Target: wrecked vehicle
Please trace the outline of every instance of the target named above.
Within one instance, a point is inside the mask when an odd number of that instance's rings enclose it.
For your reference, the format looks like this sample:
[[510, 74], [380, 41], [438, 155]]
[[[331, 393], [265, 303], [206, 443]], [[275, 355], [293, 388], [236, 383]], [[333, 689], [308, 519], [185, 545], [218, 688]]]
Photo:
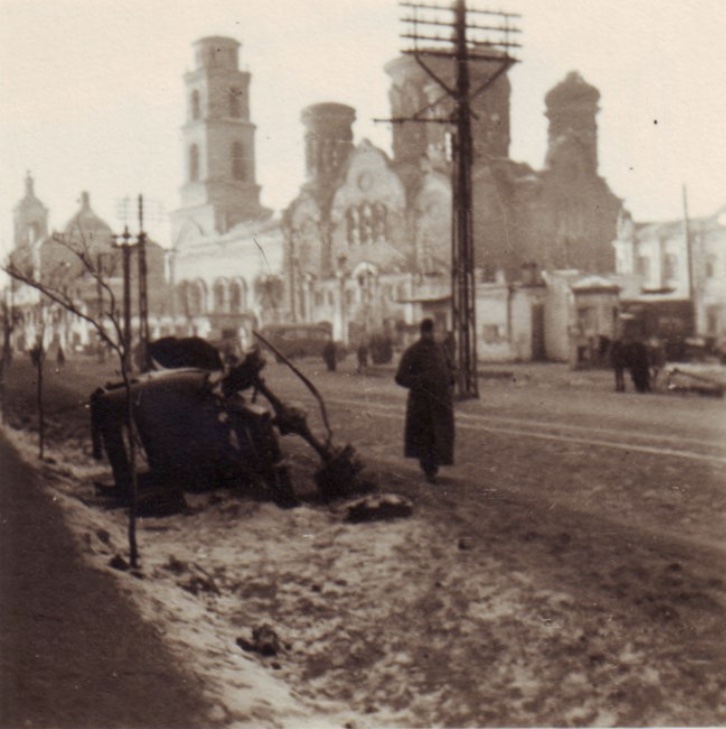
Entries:
[[[281, 507], [295, 506], [298, 502], [291, 480], [288, 465], [280, 448], [278, 435], [297, 434], [315, 450], [322, 463], [315, 474], [315, 482], [323, 499], [329, 501], [370, 489], [361, 477], [362, 463], [351, 445], [334, 447], [323, 402], [313, 385], [294, 366], [290, 366], [319, 400], [328, 436], [322, 441], [311, 432], [304, 413], [280, 400], [268, 387], [261, 375], [266, 362], [258, 348], [251, 349], [239, 364], [225, 367], [218, 351], [204, 340], [194, 337], [183, 339], [168, 337], [149, 344], [149, 358], [154, 368], [131, 379], [130, 385], [134, 425], [148, 464], [148, 470], [138, 475], [141, 487], [188, 489], [241, 486], [263, 489], [270, 498]], [[105, 450], [112, 469], [115, 494], [128, 501], [132, 486], [131, 462], [125, 440], [128, 405], [123, 381], [100, 387], [92, 394], [90, 402], [94, 458], [101, 459]], [[261, 394], [270, 406], [263, 406], [256, 399]]]

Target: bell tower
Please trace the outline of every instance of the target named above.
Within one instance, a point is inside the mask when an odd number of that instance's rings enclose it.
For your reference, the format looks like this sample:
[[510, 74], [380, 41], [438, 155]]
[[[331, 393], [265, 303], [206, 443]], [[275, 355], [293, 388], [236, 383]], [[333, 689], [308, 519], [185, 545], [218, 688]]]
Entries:
[[28, 171], [25, 181], [25, 197], [14, 207], [14, 248], [17, 249], [38, 244], [48, 236], [48, 210], [36, 196], [34, 192], [34, 180]]
[[589, 175], [597, 175], [598, 163], [598, 137], [596, 116], [599, 110], [600, 93], [595, 87], [587, 83], [578, 72], [570, 72], [565, 79], [548, 92], [545, 99], [547, 109], [546, 115], [549, 120], [547, 156], [545, 162], [547, 168], [557, 171], [562, 170], [579, 172]]
[[251, 73], [239, 69], [239, 42], [231, 38], [214, 36], [202, 38], [195, 43], [195, 68], [184, 76], [186, 103], [186, 121], [182, 128], [184, 163], [184, 182], [181, 188], [181, 208], [171, 215], [175, 233], [190, 219], [205, 234], [224, 233], [240, 222], [266, 216], [269, 212], [260, 205], [260, 186], [256, 184], [255, 126], [250, 119], [249, 93]]
[[336, 178], [353, 148], [353, 138], [352, 125], [355, 119], [355, 109], [343, 104], [327, 102], [308, 106], [301, 112], [301, 120], [305, 127], [305, 167], [307, 183], [316, 188], [329, 187], [336, 182]]

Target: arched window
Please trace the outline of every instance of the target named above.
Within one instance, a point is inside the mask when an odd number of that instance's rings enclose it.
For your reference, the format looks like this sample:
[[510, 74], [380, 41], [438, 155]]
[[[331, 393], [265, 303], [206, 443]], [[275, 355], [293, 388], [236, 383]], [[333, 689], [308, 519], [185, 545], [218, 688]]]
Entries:
[[187, 315], [191, 314], [188, 310], [189, 303], [188, 290], [188, 283], [185, 281], [176, 287], [176, 303], [177, 309]]
[[236, 88], [232, 87], [229, 91], [229, 117], [237, 118], [241, 116], [241, 109], [240, 96], [241, 92]]
[[234, 142], [232, 146], [231, 159], [232, 157], [232, 177], [236, 180], [245, 180], [245, 169], [244, 148], [241, 142]]
[[230, 285], [229, 295], [230, 299], [230, 312], [234, 314], [240, 313], [242, 310], [242, 292], [240, 284], [238, 281], [233, 281]]
[[201, 114], [200, 95], [198, 90], [194, 89], [191, 95], [191, 118], [194, 120], [200, 119]]
[[678, 259], [675, 253], [666, 253], [664, 257], [663, 266], [663, 275], [665, 280], [671, 280], [677, 278], [678, 270]]
[[187, 307], [188, 315], [193, 316], [198, 316], [204, 313], [205, 309], [205, 289], [202, 281], [196, 281], [190, 283], [187, 289]]
[[384, 241], [387, 237], [387, 207], [382, 203], [376, 202], [373, 207], [372, 219], [373, 237], [375, 241]]
[[347, 209], [346, 213], [347, 231], [347, 238], [349, 246], [356, 245], [359, 241], [359, 222], [357, 209], [352, 207]]
[[34, 222], [29, 225], [27, 231], [28, 242], [31, 244], [35, 243], [40, 237], [40, 231], [38, 223]]
[[636, 272], [647, 280], [650, 276], [650, 259], [646, 256], [638, 256], [636, 263]]
[[225, 282], [220, 280], [215, 283], [213, 291], [214, 307], [214, 313], [228, 313], [227, 303], [226, 288]]
[[192, 144], [189, 150], [189, 177], [190, 181], [197, 181], [199, 178], [199, 149], [196, 144]]
[[368, 243], [373, 241], [373, 207], [365, 201], [360, 208], [360, 243]]
[[247, 299], [247, 287], [245, 281], [242, 279], [236, 279], [230, 283], [229, 290], [229, 300], [230, 312], [234, 314], [244, 312], [247, 308], [248, 304]]

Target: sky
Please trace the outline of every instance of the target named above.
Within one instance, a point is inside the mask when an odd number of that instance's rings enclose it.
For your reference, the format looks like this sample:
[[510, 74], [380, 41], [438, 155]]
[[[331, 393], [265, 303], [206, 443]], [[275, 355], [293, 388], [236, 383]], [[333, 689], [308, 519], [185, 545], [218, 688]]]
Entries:
[[[33, 174], [36, 194], [49, 209], [51, 229], [62, 229], [78, 208], [82, 190], [90, 193], [92, 208], [115, 229], [123, 229], [120, 202], [143, 195], [148, 209], [146, 229], [161, 243], [169, 246], [167, 214], [178, 207], [183, 173], [181, 129], [185, 113], [184, 73], [193, 67], [193, 42], [207, 35], [226, 35], [241, 41], [241, 66], [252, 73], [251, 112], [256, 131], [257, 177], [263, 204], [280, 212], [293, 200], [304, 178], [301, 109], [315, 102], [337, 101], [356, 108], [355, 140], [368, 139], [390, 153], [390, 126], [373, 120], [390, 117], [386, 64], [405, 46], [402, 8], [393, 0], [0, 0], [0, 255], [13, 247], [13, 208], [23, 196], [26, 172]], [[710, 215], [726, 204], [726, 42], [726, 1], [717, 0], [470, 0], [469, 7], [521, 13], [519, 62], [510, 72], [512, 133], [511, 158], [542, 169], [546, 150], [545, 94], [574, 69], [600, 90], [599, 171], [638, 221], [678, 219], [682, 214], [685, 188], [690, 216]]]

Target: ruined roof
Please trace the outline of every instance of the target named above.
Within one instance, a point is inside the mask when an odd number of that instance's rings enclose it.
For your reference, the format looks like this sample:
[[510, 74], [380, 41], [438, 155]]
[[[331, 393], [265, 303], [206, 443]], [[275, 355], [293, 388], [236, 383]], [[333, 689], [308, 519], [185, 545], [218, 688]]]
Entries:
[[545, 102], [548, 109], [555, 107], [584, 104], [596, 104], [600, 98], [600, 93], [598, 89], [586, 82], [579, 72], [573, 71], [567, 75], [565, 79], [550, 90], [545, 97]]

